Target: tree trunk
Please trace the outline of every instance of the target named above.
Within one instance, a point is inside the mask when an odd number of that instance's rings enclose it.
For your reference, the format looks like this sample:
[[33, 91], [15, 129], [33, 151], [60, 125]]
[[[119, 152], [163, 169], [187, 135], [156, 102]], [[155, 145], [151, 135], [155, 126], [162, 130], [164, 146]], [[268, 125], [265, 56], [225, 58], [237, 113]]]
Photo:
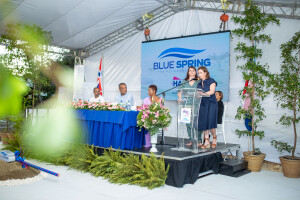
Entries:
[[[254, 130], [255, 132], [254, 127], [254, 113], [255, 109], [253, 106], [251, 109], [252, 122], [251, 120], [252, 130], [252, 149], [253, 153], [255, 149], [254, 138]], [[253, 87], [251, 94], [252, 93], [251, 95], [252, 97], [251, 101], [254, 101], [255, 99], [255, 95], [254, 97], [255, 93], [255, 83], [252, 83], [252, 87]], [[255, 102], [251, 102], [252, 104]]]
[[[251, 86], [252, 90], [251, 95], [250, 94], [251, 101], [250, 106], [251, 104], [251, 111], [252, 121], [251, 119], [252, 130], [251, 135], [252, 133], [252, 149], [253, 153], [255, 149], [254, 138], [254, 115], [255, 107], [254, 109], [253, 105], [255, 98], [255, 84], [254, 80], [250, 81], [252, 82], [252, 88]], [[252, 46], [255, 47], [254, 35], [253, 33], [251, 38]], [[255, 72], [254, 70], [254, 66], [252, 68], [252, 77]], [[252, 65], [254, 65], [254, 59], [253, 57], [252, 60]], [[255, 26], [255, 24], [252, 25]]]
[[295, 104], [294, 107], [294, 117], [293, 121], [294, 135], [294, 144], [292, 152], [292, 157], [294, 158], [295, 151], [297, 142], [297, 138], [296, 127], [296, 121], [295, 123], [296, 117], [296, 113]]
[[33, 88], [32, 101], [32, 109], [33, 109], [35, 105], [34, 106], [34, 102], [35, 88], [35, 82], [33, 82]]

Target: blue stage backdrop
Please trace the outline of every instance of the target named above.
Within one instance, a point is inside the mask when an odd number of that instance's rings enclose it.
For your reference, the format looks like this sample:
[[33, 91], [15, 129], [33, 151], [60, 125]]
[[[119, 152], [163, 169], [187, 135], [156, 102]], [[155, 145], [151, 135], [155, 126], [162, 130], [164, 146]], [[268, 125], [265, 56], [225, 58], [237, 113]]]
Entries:
[[[223, 101], [228, 101], [229, 93], [229, 49], [230, 31], [225, 32], [221, 32], [198, 35], [188, 36], [177, 38], [172, 38], [142, 43], [142, 54], [141, 65], [142, 69], [141, 78], [141, 95], [142, 99], [148, 96], [148, 85], [155, 84], [158, 88], [158, 93], [178, 85], [182, 82], [186, 75], [188, 67], [192, 65], [197, 68], [200, 66], [206, 66], [210, 72], [210, 76], [216, 80], [218, 84], [216, 90], [221, 90], [224, 95]], [[177, 93], [175, 89], [166, 93], [166, 100], [177, 100]]]

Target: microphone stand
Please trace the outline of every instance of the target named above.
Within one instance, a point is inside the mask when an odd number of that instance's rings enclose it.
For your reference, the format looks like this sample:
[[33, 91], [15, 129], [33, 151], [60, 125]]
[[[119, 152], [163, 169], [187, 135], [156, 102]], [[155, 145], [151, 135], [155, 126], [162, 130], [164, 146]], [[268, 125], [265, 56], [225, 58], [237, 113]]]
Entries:
[[[166, 90], [158, 94], [157, 96], [161, 95], [163, 96], [162, 101], [162, 105], [164, 105], [165, 97], [165, 93], [179, 87], [181, 85], [189, 82], [195, 80], [195, 81], [199, 79], [194, 78], [194, 79], [189, 80], [184, 82], [181, 84]], [[164, 136], [164, 131], [162, 128], [162, 139], [159, 144], [156, 145], [162, 145], [162, 146], [166, 145], [174, 147], [175, 147], [177, 146], [173, 144], [169, 144], [165, 143]]]

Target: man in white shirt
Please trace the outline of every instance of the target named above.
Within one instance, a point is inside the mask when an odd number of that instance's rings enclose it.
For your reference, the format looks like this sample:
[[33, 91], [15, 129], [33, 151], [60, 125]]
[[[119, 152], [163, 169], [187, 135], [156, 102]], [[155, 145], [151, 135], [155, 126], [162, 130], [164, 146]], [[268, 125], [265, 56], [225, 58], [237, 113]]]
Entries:
[[94, 97], [92, 97], [88, 100], [91, 102], [103, 102], [101, 103], [105, 102], [104, 96], [103, 98], [100, 94], [100, 92], [99, 88], [95, 87], [93, 90], [94, 94]]
[[120, 94], [115, 97], [115, 101], [119, 104], [124, 105], [128, 105], [132, 106], [134, 105], [134, 101], [133, 96], [129, 93], [127, 93], [127, 85], [125, 83], [121, 83], [120, 82], [119, 87]]

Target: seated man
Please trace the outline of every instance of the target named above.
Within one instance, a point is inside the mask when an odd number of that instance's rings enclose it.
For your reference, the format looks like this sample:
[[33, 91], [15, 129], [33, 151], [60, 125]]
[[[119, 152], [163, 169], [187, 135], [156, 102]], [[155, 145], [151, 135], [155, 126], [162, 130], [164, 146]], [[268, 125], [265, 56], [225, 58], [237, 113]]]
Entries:
[[103, 98], [100, 94], [100, 92], [99, 88], [96, 87], [93, 89], [94, 93], [94, 97], [92, 97], [88, 100], [91, 102], [105, 102], [104, 96]]
[[119, 87], [120, 94], [115, 97], [115, 101], [119, 104], [124, 104], [122, 105], [129, 104], [131, 106], [135, 105], [134, 104], [134, 101], [133, 96], [129, 93], [127, 93], [127, 85], [125, 83], [121, 83], [120, 82]]

